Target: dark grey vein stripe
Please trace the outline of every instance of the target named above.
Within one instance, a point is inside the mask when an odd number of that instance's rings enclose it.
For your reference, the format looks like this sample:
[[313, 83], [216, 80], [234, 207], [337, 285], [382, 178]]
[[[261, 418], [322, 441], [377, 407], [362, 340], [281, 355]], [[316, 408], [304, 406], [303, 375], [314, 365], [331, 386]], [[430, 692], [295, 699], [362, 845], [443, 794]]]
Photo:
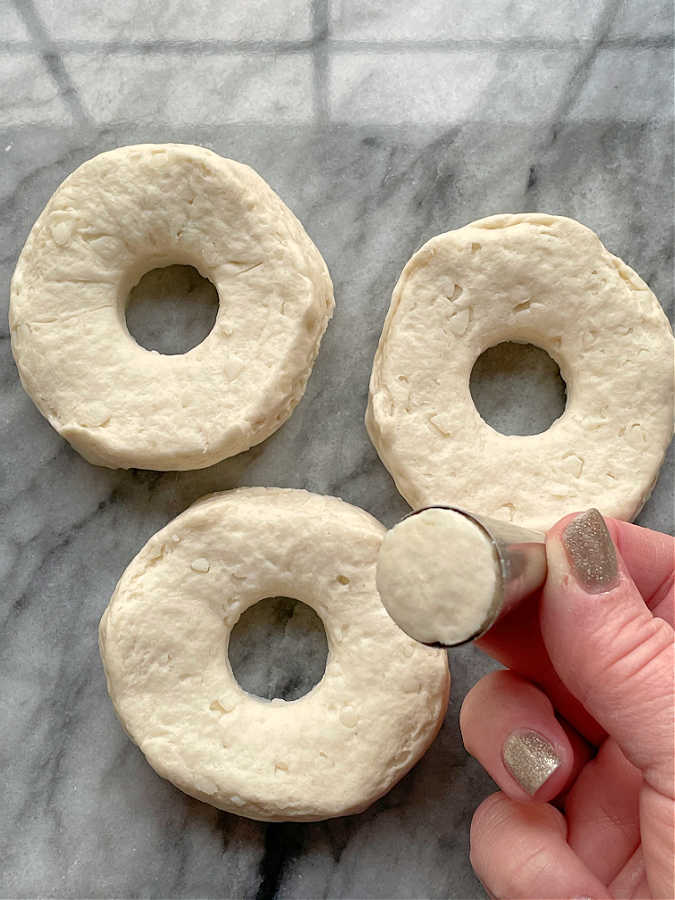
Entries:
[[328, 54], [329, 20], [327, 0], [313, 0], [312, 4], [313, 56], [313, 82], [315, 115], [317, 123], [325, 123], [328, 119]]
[[89, 118], [82, 105], [76, 88], [71, 79], [63, 63], [61, 56], [61, 50], [51, 39], [35, 8], [32, 0], [15, 0], [14, 5], [17, 12], [24, 22], [32, 39], [31, 48], [38, 51], [47, 69], [57, 85], [60, 95], [68, 106], [75, 122], [80, 125], [89, 125]]
[[[650, 38], [607, 38], [599, 42], [594, 39], [581, 39], [563, 40], [534, 38], [505, 40], [463, 39], [367, 41], [327, 39], [320, 41], [326, 54], [366, 53], [385, 54], [395, 53], [458, 52], [503, 52], [520, 53], [524, 52], [596, 49], [604, 50], [613, 49], [643, 50], [672, 49], [675, 45], [674, 36], [661, 36]], [[58, 54], [129, 54], [133, 55], [178, 54], [216, 55], [234, 53], [273, 55], [304, 53], [313, 51], [317, 43], [316, 38], [307, 40], [289, 41], [170, 40], [152, 41], [128, 41], [48, 40], [47, 51]], [[0, 54], [11, 55], [35, 51], [36, 41], [0, 41]]]

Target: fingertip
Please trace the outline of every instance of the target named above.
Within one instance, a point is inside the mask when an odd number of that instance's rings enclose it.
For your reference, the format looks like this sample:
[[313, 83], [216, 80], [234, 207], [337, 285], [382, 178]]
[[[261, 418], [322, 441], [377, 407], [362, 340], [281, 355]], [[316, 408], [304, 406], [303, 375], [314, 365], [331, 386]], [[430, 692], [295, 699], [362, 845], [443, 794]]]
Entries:
[[618, 554], [610, 533], [602, 516], [597, 509], [591, 509], [576, 516], [563, 527], [559, 542], [563, 549], [566, 559], [567, 568], [577, 584], [583, 591], [590, 594], [603, 593], [611, 590], [617, 586], [620, 580]]
[[545, 803], [564, 791], [577, 764], [577, 752], [556, 716], [550, 700], [539, 688], [515, 673], [508, 671], [498, 671], [485, 676], [467, 693], [460, 716], [460, 726], [465, 748], [486, 770], [504, 792], [516, 800], [536, 799]]
[[517, 728], [509, 734], [502, 745], [502, 760], [504, 767], [519, 788], [530, 798], [545, 801], [553, 799], [562, 789], [567, 780], [566, 773], [571, 767], [571, 756], [567, 746], [561, 746], [560, 740], [551, 740], [539, 731], [529, 728]]
[[564, 530], [567, 525], [588, 510], [579, 510], [567, 514], [559, 520], [546, 532], [546, 538], [559, 536]]
[[501, 669], [489, 673], [485, 675], [469, 689], [462, 702], [459, 715], [459, 721], [460, 729], [465, 746], [468, 752], [472, 752], [470, 746], [474, 732], [472, 726], [476, 721], [485, 719], [486, 706], [490, 707], [490, 697], [495, 696], [500, 696], [524, 680], [513, 672], [507, 669]]

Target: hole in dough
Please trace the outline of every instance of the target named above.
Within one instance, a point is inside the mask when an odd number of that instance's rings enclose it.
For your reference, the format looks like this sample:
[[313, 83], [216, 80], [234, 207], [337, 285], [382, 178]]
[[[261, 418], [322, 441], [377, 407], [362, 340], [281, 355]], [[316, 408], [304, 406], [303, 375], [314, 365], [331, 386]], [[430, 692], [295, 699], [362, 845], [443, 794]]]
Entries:
[[141, 347], [167, 355], [183, 354], [202, 342], [213, 328], [218, 310], [218, 295], [215, 286], [192, 266], [175, 265], [148, 271], [130, 292], [126, 312], [127, 329]]
[[558, 366], [545, 351], [531, 344], [504, 342], [488, 349], [478, 358], [471, 373], [470, 388], [473, 401], [482, 418], [495, 430], [506, 435], [525, 435], [536, 434], [546, 431], [565, 410], [566, 402], [566, 387]]
[[249, 693], [267, 699], [280, 698], [287, 701], [298, 699], [310, 691], [321, 679], [325, 671], [328, 649], [326, 634], [322, 621], [313, 609], [300, 601], [284, 597], [265, 598], [245, 611], [231, 631], [229, 646], [229, 660], [234, 675], [240, 686]]

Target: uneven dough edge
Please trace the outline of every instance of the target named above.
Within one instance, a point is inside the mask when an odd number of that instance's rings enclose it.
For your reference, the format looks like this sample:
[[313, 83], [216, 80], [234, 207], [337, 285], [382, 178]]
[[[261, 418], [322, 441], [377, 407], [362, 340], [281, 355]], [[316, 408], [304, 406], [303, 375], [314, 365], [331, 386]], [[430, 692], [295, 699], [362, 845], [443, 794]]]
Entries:
[[[225, 811], [259, 821], [279, 822], [286, 821], [310, 822], [361, 813], [386, 793], [417, 764], [433, 742], [443, 724], [449, 698], [451, 681], [447, 658], [443, 655], [443, 676], [439, 678], [439, 671], [434, 677], [434, 690], [428, 701], [433, 703], [426, 715], [426, 723], [414, 737], [409, 760], [388, 773], [376, 791], [346, 805], [341, 801], [330, 807], [325, 804], [314, 813], [300, 814], [293, 811], [276, 811], [268, 806], [247, 802], [243, 807], [217, 801], [212, 794], [204, 793], [166, 769], [142, 747], [139, 747], [156, 772], [186, 794]], [[386, 530], [380, 522], [368, 513], [336, 497], [313, 494], [304, 490], [260, 487], [244, 488], [212, 493], [199, 499], [155, 534], [129, 564], [120, 578], [112, 597], [101, 618], [98, 631], [99, 646], [109, 695], [123, 730], [135, 744], [136, 739], [125, 726], [121, 700], [117, 695], [106, 664], [109, 616], [125, 580], [132, 575], [138, 560], [151, 542], [166, 539], [175, 526], [187, 520], [195, 510], [207, 510], [210, 505], [217, 506], [223, 502], [236, 502], [241, 499], [279, 500], [292, 503], [326, 503], [336, 515], [347, 512], [357, 527], [364, 527], [367, 533], [383, 536]]]
[[[622, 279], [629, 283], [634, 289], [647, 292], [655, 301], [654, 311], [665, 329], [671, 335], [674, 368], [672, 385], [675, 389], [675, 342], [668, 317], [646, 282], [625, 262], [608, 251], [595, 231], [570, 217], [539, 213], [504, 213], [482, 218], [447, 232], [432, 237], [413, 253], [406, 263], [395, 285], [374, 356], [370, 379], [365, 419], [365, 427], [382, 463], [387, 470], [401, 495], [412, 508], [416, 509], [434, 502], [450, 502], [453, 498], [448, 496], [431, 498], [422, 491], [416, 482], [415, 474], [399, 463], [390, 450], [392, 427], [388, 413], [377, 405], [383, 403], [383, 395], [388, 393], [382, 378], [382, 368], [388, 339], [408, 281], [435, 254], [435, 245], [453, 234], [474, 229], [501, 229], [524, 223], [549, 225], [557, 221], [571, 223], [576, 228], [589, 234], [599, 244], [601, 258], [614, 268]], [[632, 522], [637, 517], [652, 493], [669, 448], [669, 441], [665, 441], [659, 448], [659, 458], [656, 473], [650, 484], [633, 501], [609, 510], [603, 510], [604, 514]], [[675, 391], [671, 391], [670, 406], [672, 423], [671, 434], [675, 433]], [[553, 523], [537, 522], [537, 528], [549, 528]]]
[[[10, 282], [9, 324], [12, 351], [23, 388], [55, 430], [63, 437], [91, 464], [121, 469], [140, 468], [162, 471], [178, 471], [204, 468], [245, 451], [265, 440], [287, 421], [304, 394], [325, 332], [334, 310], [333, 286], [325, 260], [297, 217], [265, 180], [250, 166], [222, 156], [206, 148], [188, 144], [165, 143], [129, 145], [105, 151], [83, 162], [57, 186], [30, 230], [20, 254]], [[276, 207], [276, 214], [291, 232], [299, 235], [304, 255], [305, 275], [313, 290], [313, 302], [305, 317], [306, 328], [299, 330], [288, 356], [289, 365], [297, 372], [290, 391], [279, 406], [270, 407], [264, 396], [260, 397], [255, 419], [264, 421], [247, 429], [232, 428], [207, 450], [154, 449], [144, 452], [138, 448], [129, 449], [120, 443], [112, 448], [110, 437], [97, 428], [60, 420], [48, 397], [43, 395], [32, 373], [23, 360], [16, 334], [20, 327], [30, 327], [30, 315], [25, 312], [28, 301], [21, 290], [24, 280], [24, 268], [33, 263], [33, 244], [51, 212], [54, 197], [85, 168], [95, 160], [118, 155], [122, 151], [149, 151], [156, 148], [173, 149], [207, 159], [209, 164], [227, 174], [230, 170], [268, 196]]]

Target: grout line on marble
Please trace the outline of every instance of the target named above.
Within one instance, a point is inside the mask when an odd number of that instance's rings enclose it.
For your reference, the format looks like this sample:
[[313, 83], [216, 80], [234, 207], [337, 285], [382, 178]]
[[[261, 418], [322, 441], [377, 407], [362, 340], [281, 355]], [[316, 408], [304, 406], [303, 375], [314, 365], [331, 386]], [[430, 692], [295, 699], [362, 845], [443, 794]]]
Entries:
[[[330, 124], [333, 133], [341, 129], [350, 134], [358, 133], [368, 138], [376, 135], [409, 134], [434, 139], [440, 130], [489, 127], [501, 121], [504, 126], [523, 128], [523, 120], [507, 121], [495, 118], [474, 118], [469, 115], [452, 121], [429, 120], [421, 124], [412, 118], [394, 122], [370, 120], [355, 122], [351, 119], [333, 115], [323, 124]], [[313, 129], [316, 125], [316, 119], [278, 121], [252, 118], [243, 121], [206, 125], [201, 121], [164, 124], [158, 132], [157, 141], [167, 140], [166, 130], [170, 128], [171, 140], [193, 144], [197, 138], [206, 146], [212, 146], [213, 142], [225, 133], [231, 134], [233, 128], [244, 129], [259, 127], [286, 136], [290, 129], [299, 128]], [[527, 120], [527, 126], [541, 128], [548, 139], [541, 144], [542, 150], [556, 138], [547, 129], [557, 132], [569, 129], [597, 126], [622, 126], [635, 129], [672, 127], [673, 111], [656, 117], [652, 116], [621, 121], [612, 115], [595, 118], [588, 116], [564, 119], [554, 124], [549, 116]], [[72, 133], [72, 125], [56, 123], [24, 122], [0, 126], [0, 140], [11, 141], [14, 136], [26, 134], [44, 134], [67, 135]], [[137, 134], [139, 143], [148, 133], [138, 119], [108, 119], [97, 124], [98, 133], [103, 134], [123, 128], [127, 136]]]
[[327, 0], [312, 0], [312, 16], [313, 48], [312, 52], [313, 66], [313, 85], [315, 117], [318, 123], [325, 123], [328, 119], [328, 57], [327, 46], [329, 31], [329, 25], [328, 4]]
[[548, 130], [549, 144], [555, 140], [557, 124], [566, 118], [587, 82], [590, 70], [599, 52], [604, 49], [603, 45], [624, 0], [605, 0], [599, 19], [595, 38], [583, 55], [576, 63], [574, 70], [567, 83], [566, 89], [552, 111], [550, 118], [550, 126]]
[[47, 70], [55, 83], [60, 94], [68, 106], [75, 122], [80, 125], [90, 125], [89, 118], [82, 105], [76, 88], [72, 81], [65, 67], [59, 50], [52, 41], [33, 4], [33, 0], [14, 0], [14, 6], [17, 13], [23, 21], [32, 39], [31, 49], [39, 53]]
[[[441, 51], [454, 52], [531, 52], [553, 50], [574, 50], [596, 45], [596, 39], [580, 39], [562, 40], [533, 38], [529, 39], [515, 39], [462, 39], [366, 41], [331, 39], [326, 40], [326, 48], [329, 52], [340, 53], [384, 53]], [[675, 46], [675, 39], [672, 35], [656, 38], [638, 38], [606, 39], [600, 43], [600, 49], [667, 49]]]
[[652, 38], [623, 38], [555, 40], [543, 39], [482, 40], [478, 39], [364, 41], [323, 38], [319, 41], [315, 38], [303, 41], [229, 41], [225, 40], [105, 41], [70, 40], [0, 41], [0, 54], [8, 55], [35, 52], [37, 43], [42, 52], [56, 55], [65, 53], [82, 54], [102, 53], [109, 54], [201, 54], [214, 55], [231, 53], [274, 54], [291, 54], [312, 51], [319, 45], [327, 53], [384, 53], [440, 51], [455, 52], [526, 52], [583, 49], [590, 47], [592, 51], [618, 49], [638, 50], [671, 49], [675, 46], [675, 39], [671, 35]]

